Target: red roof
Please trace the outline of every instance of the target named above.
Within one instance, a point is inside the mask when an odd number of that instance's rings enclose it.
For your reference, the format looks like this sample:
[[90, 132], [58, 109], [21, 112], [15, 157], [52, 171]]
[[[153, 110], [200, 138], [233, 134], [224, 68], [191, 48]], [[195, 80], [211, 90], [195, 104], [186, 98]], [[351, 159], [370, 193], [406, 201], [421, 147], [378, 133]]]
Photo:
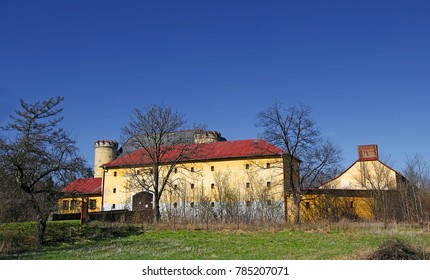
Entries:
[[[164, 148], [164, 154], [161, 160], [162, 163], [167, 163], [175, 161], [182, 154], [180, 162], [196, 161], [225, 159], [248, 158], [253, 158], [267, 156], [279, 156], [285, 153], [283, 150], [261, 139], [251, 140], [226, 141], [198, 144], [186, 145], [182, 144]], [[104, 165], [106, 167], [114, 167], [140, 165], [150, 164], [152, 161], [144, 149], [140, 149], [128, 154], [120, 157]]]
[[67, 186], [63, 189], [63, 192], [70, 193], [92, 194], [100, 194], [101, 192], [102, 178], [81, 178], [83, 179], [78, 179], [74, 181]]

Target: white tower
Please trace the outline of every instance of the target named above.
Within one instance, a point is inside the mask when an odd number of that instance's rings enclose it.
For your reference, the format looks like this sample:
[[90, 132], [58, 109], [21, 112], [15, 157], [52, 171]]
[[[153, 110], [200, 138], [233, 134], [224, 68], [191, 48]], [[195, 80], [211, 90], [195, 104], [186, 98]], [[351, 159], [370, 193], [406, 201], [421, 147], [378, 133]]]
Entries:
[[118, 148], [118, 144], [116, 141], [112, 140], [99, 140], [95, 142], [95, 149], [94, 172], [94, 177], [102, 177], [103, 175], [103, 170], [101, 167], [101, 165], [105, 164], [115, 159], [117, 155]]

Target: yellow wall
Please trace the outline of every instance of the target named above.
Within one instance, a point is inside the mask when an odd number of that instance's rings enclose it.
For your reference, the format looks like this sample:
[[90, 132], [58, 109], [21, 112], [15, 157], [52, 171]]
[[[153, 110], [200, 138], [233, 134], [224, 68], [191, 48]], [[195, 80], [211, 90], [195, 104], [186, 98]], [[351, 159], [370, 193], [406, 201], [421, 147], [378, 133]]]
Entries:
[[377, 185], [381, 187], [381, 189], [391, 189], [396, 188], [396, 172], [390, 168], [378, 161], [357, 161], [348, 169], [337, 178], [321, 186], [321, 188], [330, 189], [359, 190], [371, 189], [373, 184], [373, 186]]
[[[301, 220], [305, 222], [316, 222], [322, 220], [330, 220], [335, 221], [344, 218], [351, 219], [368, 220], [374, 217], [371, 208], [372, 198], [366, 197], [335, 196], [323, 194], [312, 194], [303, 196], [300, 207], [301, 216]], [[288, 217], [290, 221], [294, 221], [294, 214], [295, 210], [293, 201], [290, 197], [288, 200]]]
[[113, 168], [107, 170], [104, 175], [103, 180], [104, 178], [103, 191], [104, 201], [103, 210], [106, 211], [112, 210], [123, 209], [127, 207], [131, 202], [131, 195], [140, 191], [136, 189], [131, 190], [127, 183], [129, 177], [130, 177], [129, 173], [135, 171], [124, 168]]
[[[164, 191], [160, 203], [165, 210], [181, 206], [186, 207], [203, 202], [212, 205], [223, 202], [239, 202], [243, 205], [249, 206], [257, 202], [273, 203], [283, 209], [283, 167], [282, 158], [267, 157], [262, 159], [245, 159], [206, 161], [182, 164], [178, 164], [172, 172], [168, 185]], [[326, 192], [309, 194], [302, 197], [301, 210], [301, 221], [313, 222], [323, 219], [340, 219], [344, 217], [348, 218], [369, 219], [373, 218], [372, 205], [373, 199], [363, 196], [336, 196]], [[151, 167], [127, 168], [117, 168], [109, 169], [98, 175], [103, 177], [103, 197], [91, 197], [96, 200], [96, 209], [89, 209], [89, 211], [104, 211], [126, 209], [132, 210], [132, 198], [134, 194], [145, 190], [134, 181], [136, 171], [140, 174], [139, 178], [143, 178], [145, 173], [150, 175]], [[396, 189], [396, 172], [387, 166], [377, 161], [358, 161], [334, 180], [322, 185], [320, 189], [328, 191], [331, 189], [336, 190], [362, 191], [371, 189], [370, 185], [377, 185], [383, 190]], [[59, 200], [59, 213], [80, 213], [80, 198], [76, 198], [76, 209], [72, 209], [72, 197]], [[294, 217], [294, 204], [291, 197], [287, 201], [288, 218], [292, 221]], [[170, 166], [165, 166], [160, 169], [161, 173], [166, 172]], [[64, 210], [63, 205], [64, 201], [68, 201], [68, 209]], [[162, 173], [159, 178], [164, 178]]]
[[[58, 213], [62, 214], [79, 213], [81, 212], [81, 208], [82, 198], [63, 198], [58, 201], [58, 209], [59, 209]], [[88, 208], [89, 212], [96, 212], [101, 211], [102, 197], [100, 196], [96, 196], [92, 197], [88, 197], [89, 205], [88, 203]], [[90, 208], [90, 202], [91, 200], [95, 200], [95, 208]], [[68, 206], [66, 210], [64, 207], [66, 202], [67, 207]], [[72, 207], [75, 206], [74, 208]]]
[[[343, 218], [359, 219], [364, 220], [374, 218], [373, 207], [374, 199], [366, 196], [366, 192], [359, 196], [349, 196], [347, 192], [345, 195], [331, 194], [329, 190], [342, 190], [354, 192], [355, 191], [367, 191], [368, 196], [374, 191], [383, 191], [397, 189], [396, 171], [377, 160], [373, 161], [358, 161], [336, 178], [322, 185], [320, 189], [326, 191], [326, 194], [322, 193], [316, 193], [303, 196], [300, 207], [301, 219], [307, 222], [313, 222], [324, 219], [337, 220]], [[295, 207], [291, 196], [287, 201], [288, 217], [290, 220], [294, 220]]]
[[[201, 201], [214, 202], [220, 201], [220, 196], [219, 189], [228, 190], [233, 198], [243, 202], [259, 200], [283, 200], [283, 181], [282, 158], [266, 158], [255, 160], [231, 160], [189, 163], [177, 165], [176, 170], [172, 172], [168, 186], [162, 196], [161, 203], [169, 204], [178, 203], [197, 203]], [[105, 173], [104, 194], [104, 210], [111, 210], [115, 203], [115, 209], [131, 208], [131, 199], [134, 194], [143, 190], [139, 187], [133, 187], [132, 180], [135, 176], [129, 176], [138, 171], [142, 174], [149, 171], [149, 168], [130, 169], [124, 168], [111, 168]], [[162, 172], [166, 172], [166, 167], [161, 169]], [[248, 164], [250, 169], [245, 169]], [[267, 163], [271, 165], [267, 169]], [[194, 188], [190, 187], [193, 183]], [[267, 186], [270, 181], [270, 187]]]

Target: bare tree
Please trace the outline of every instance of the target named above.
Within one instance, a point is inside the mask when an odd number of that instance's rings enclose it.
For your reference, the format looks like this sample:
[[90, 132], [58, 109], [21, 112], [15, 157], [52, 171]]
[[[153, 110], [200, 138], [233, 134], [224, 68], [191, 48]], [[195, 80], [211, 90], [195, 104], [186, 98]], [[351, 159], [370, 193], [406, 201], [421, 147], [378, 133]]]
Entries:
[[[132, 146], [132, 148], [141, 151], [141, 159], [144, 166], [138, 166], [129, 174], [131, 183], [135, 187], [152, 193], [154, 197], [154, 222], [160, 221], [161, 217], [160, 204], [160, 200], [165, 189], [169, 186], [171, 175], [180, 162], [185, 160], [190, 157], [198, 145], [184, 139], [184, 133], [177, 133], [184, 130], [186, 122], [183, 114], [173, 110], [171, 107], [160, 105], [153, 105], [142, 110], [136, 108], [127, 126], [122, 129], [123, 135], [127, 140], [128, 145]], [[143, 172], [139, 172], [142, 167], [146, 168]]]
[[[34, 220], [35, 216], [25, 197], [23, 197], [21, 190], [13, 187], [14, 181], [1, 174], [0, 177], [0, 203], [1, 207], [0, 216], [0, 223], [15, 222], [20, 222]], [[0, 170], [4, 170], [2, 165], [5, 161], [0, 157]]]
[[399, 177], [400, 175], [395, 172], [389, 167], [378, 160], [379, 161], [360, 161], [358, 172], [354, 179], [361, 188], [369, 191], [371, 195], [368, 201], [369, 206], [375, 218], [383, 221], [386, 227], [390, 218], [395, 218], [393, 203], [395, 200], [395, 195], [400, 182]]
[[219, 218], [221, 222], [231, 222], [235, 220], [238, 220], [240, 212], [240, 202], [241, 198], [239, 189], [234, 179], [234, 173], [230, 170], [226, 170], [224, 171], [215, 171], [213, 176], [214, 180], [214, 184], [216, 200], [218, 204], [217, 207], [217, 211]]
[[422, 223], [424, 218], [424, 212], [422, 200], [422, 196], [430, 189], [430, 167], [424, 160], [421, 155], [416, 155], [412, 158], [407, 158], [405, 166], [404, 173], [406, 180], [401, 187], [402, 212], [405, 219], [418, 221], [418, 222]]
[[[325, 174], [331, 173], [333, 169], [337, 167], [341, 160], [341, 150], [328, 140], [323, 139], [320, 132], [316, 127], [314, 122], [311, 118], [311, 109], [305, 105], [293, 106], [285, 109], [279, 102], [258, 113], [256, 126], [263, 129], [262, 138], [281, 148], [285, 151], [284, 160], [284, 170], [285, 174], [284, 189], [285, 194], [291, 194], [294, 205], [294, 224], [300, 224], [300, 205], [303, 195], [303, 189], [306, 188], [319, 186]], [[285, 202], [285, 210], [287, 206]]]
[[284, 220], [284, 205], [283, 162], [282, 157], [281, 157], [268, 160], [267, 159], [263, 162], [257, 159], [248, 161], [249, 168], [246, 169], [246, 187], [244, 190], [244, 197], [246, 201], [251, 202], [252, 207], [247, 207], [252, 211], [245, 211], [252, 216], [252, 221], [260, 223], [260, 225], [270, 226]]
[[70, 173], [84, 170], [84, 160], [77, 155], [77, 150], [75, 143], [64, 129], [60, 127], [63, 118], [60, 115], [63, 109], [58, 106], [63, 101], [63, 97], [50, 98], [50, 99], [29, 104], [21, 100], [21, 109], [16, 111], [15, 115], [11, 116], [12, 120], [6, 127], [2, 127], [3, 132], [8, 132], [8, 140], [1, 141], [0, 154], [2, 161], [2, 175], [7, 178], [11, 188], [20, 189], [36, 214], [38, 229], [37, 239], [39, 244], [43, 245], [47, 219], [55, 208], [59, 186], [67, 178], [71, 178]]

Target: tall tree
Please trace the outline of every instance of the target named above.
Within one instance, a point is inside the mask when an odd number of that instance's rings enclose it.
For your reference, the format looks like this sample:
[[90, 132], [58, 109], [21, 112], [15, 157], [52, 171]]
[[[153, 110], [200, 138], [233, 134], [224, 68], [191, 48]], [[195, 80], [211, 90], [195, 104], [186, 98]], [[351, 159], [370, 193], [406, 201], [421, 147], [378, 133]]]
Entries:
[[128, 145], [137, 150], [141, 150], [141, 158], [147, 163], [142, 166], [138, 166], [129, 170], [129, 181], [132, 188], [152, 193], [154, 198], [154, 222], [158, 222], [161, 217], [160, 204], [160, 200], [165, 189], [171, 185], [170, 178], [172, 173], [181, 161], [186, 160], [195, 150], [197, 146], [193, 141], [189, 141], [187, 133], [182, 132], [185, 128], [186, 122], [183, 114], [178, 112], [167, 106], [161, 105], [153, 105], [142, 110], [135, 109], [127, 126], [123, 127], [122, 131]]
[[367, 201], [372, 212], [375, 218], [383, 221], [385, 226], [387, 226], [389, 219], [395, 218], [396, 215], [392, 205], [395, 198], [393, 195], [395, 190], [397, 189], [400, 182], [399, 179], [400, 174], [397, 175], [396, 172], [378, 160], [379, 161], [360, 161], [359, 164], [358, 171], [354, 179], [356, 184], [361, 188], [370, 191], [371, 197]]
[[264, 129], [260, 136], [267, 141], [281, 148], [285, 151], [284, 160], [284, 170], [285, 174], [284, 193], [292, 195], [294, 206], [294, 224], [300, 224], [300, 205], [303, 195], [303, 188], [318, 187], [334, 170], [337, 170], [341, 160], [341, 150], [330, 141], [323, 138], [320, 133], [311, 117], [311, 111], [310, 107], [303, 105], [293, 106], [286, 109], [281, 103], [276, 102], [265, 110], [258, 113], [256, 126]]
[[64, 97], [57, 97], [29, 104], [22, 100], [20, 102], [21, 108], [11, 116], [11, 122], [6, 126], [1, 128], [2, 132], [6, 134], [5, 140], [0, 141], [0, 156], [2, 160], [2, 175], [6, 177], [10, 187], [21, 190], [35, 213], [37, 220], [37, 239], [39, 244], [44, 244], [44, 239], [47, 219], [55, 206], [58, 193], [58, 187], [66, 178], [70, 178], [70, 173], [81, 171], [84, 165], [84, 160], [78, 156], [75, 142], [61, 126], [63, 118], [59, 115], [63, 112], [59, 106]]
[[409, 220], [414, 220], [422, 223], [424, 219], [423, 198], [427, 195], [430, 188], [430, 167], [426, 161], [420, 155], [416, 154], [411, 158], [408, 157], [405, 165], [404, 172], [406, 179], [405, 185], [401, 187], [402, 208], [404, 217]]

